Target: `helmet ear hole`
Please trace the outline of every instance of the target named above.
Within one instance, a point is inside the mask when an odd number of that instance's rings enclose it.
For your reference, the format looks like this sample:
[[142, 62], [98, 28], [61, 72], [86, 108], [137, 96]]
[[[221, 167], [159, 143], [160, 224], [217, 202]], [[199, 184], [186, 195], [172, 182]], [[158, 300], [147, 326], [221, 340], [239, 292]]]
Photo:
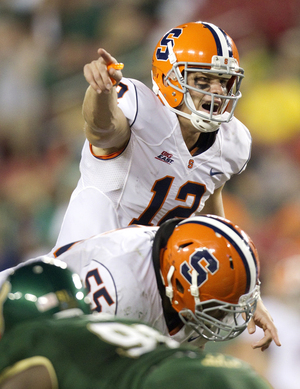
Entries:
[[180, 251], [186, 247], [193, 244], [193, 242], [189, 242], [185, 243], [179, 246], [178, 251]]
[[175, 282], [177, 291], [182, 294], [184, 293], [184, 288], [180, 281], [176, 278]]

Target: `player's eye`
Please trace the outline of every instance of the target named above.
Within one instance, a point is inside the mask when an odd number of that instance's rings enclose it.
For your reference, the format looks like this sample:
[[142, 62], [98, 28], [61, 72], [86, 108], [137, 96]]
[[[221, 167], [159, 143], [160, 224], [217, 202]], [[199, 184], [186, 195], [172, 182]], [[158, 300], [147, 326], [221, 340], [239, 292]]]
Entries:
[[194, 82], [195, 87], [200, 87], [201, 89], [205, 89], [209, 88], [210, 84], [210, 79], [206, 77], [202, 76], [198, 77], [195, 77]]
[[210, 83], [210, 79], [206, 77], [202, 76], [198, 76], [200, 77], [195, 77], [194, 82], [197, 83]]

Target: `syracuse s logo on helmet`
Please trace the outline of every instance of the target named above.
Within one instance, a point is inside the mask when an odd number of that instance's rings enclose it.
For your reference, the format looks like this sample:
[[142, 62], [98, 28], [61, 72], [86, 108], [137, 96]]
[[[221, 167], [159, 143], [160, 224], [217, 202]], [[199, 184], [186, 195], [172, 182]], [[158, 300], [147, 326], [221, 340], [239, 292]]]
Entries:
[[208, 280], [208, 273], [214, 274], [218, 271], [219, 267], [219, 262], [216, 258], [207, 248], [203, 247], [198, 249], [190, 256], [189, 261], [189, 265], [186, 261], [181, 264], [180, 268], [180, 272], [185, 279], [192, 285], [192, 278], [191, 273], [194, 268], [198, 272], [197, 281], [197, 286], [199, 287]]
[[173, 47], [174, 45], [174, 38], [178, 38], [182, 33], [182, 28], [175, 28], [170, 31], [161, 39], [160, 45], [163, 48], [159, 47], [158, 47], [156, 51], [156, 56], [157, 60], [167, 61], [169, 56], [168, 42], [171, 42]]

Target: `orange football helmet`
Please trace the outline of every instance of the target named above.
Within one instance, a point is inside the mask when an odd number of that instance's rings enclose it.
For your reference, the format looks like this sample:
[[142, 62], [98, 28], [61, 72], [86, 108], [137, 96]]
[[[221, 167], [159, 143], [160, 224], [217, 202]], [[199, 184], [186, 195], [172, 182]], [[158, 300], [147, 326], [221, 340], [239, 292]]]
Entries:
[[211, 215], [205, 215], [189, 218], [179, 222], [179, 219], [172, 219], [163, 224], [159, 230], [159, 249], [156, 253], [159, 257], [161, 274], [166, 294], [173, 308], [177, 312], [184, 323], [190, 326], [206, 339], [215, 341], [231, 339], [243, 332], [254, 313], [260, 293], [259, 282], [259, 259], [257, 251], [250, 237], [241, 229], [226, 219]]
[[[168, 31], [159, 41], [154, 51], [152, 62], [152, 75], [153, 91], [167, 107], [177, 114], [188, 118], [197, 129], [202, 132], [211, 132], [216, 130], [222, 122], [229, 122], [233, 115], [237, 102], [241, 96], [240, 85], [245, 72], [239, 65], [239, 55], [235, 44], [228, 34], [213, 24], [199, 21], [183, 24]], [[226, 86], [227, 95], [214, 94], [205, 89], [195, 88], [187, 83], [188, 72], [200, 72], [228, 79]], [[196, 110], [193, 100], [190, 94], [190, 90], [210, 96], [210, 107], [208, 112]], [[178, 107], [184, 102], [192, 114], [183, 113]], [[219, 99], [222, 103], [216, 112], [215, 100]]]

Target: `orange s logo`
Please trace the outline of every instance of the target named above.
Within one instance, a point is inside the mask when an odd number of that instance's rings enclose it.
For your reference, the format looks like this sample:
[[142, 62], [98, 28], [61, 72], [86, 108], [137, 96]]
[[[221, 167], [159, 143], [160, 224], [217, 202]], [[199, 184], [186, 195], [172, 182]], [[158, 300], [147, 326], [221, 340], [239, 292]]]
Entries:
[[191, 169], [193, 167], [194, 161], [193, 159], [190, 159], [188, 163], [188, 168]]

